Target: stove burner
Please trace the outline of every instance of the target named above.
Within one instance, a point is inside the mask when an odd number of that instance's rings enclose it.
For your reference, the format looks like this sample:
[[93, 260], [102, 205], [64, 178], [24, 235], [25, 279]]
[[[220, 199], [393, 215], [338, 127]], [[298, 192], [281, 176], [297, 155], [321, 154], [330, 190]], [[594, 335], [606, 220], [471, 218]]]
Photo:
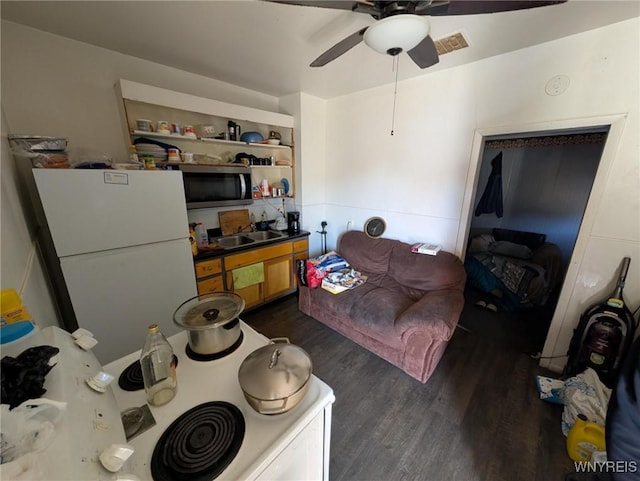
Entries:
[[[128, 391], [135, 391], [144, 389], [144, 385], [141, 366], [139, 360], [136, 360], [126, 368], [122, 372], [118, 380], [119, 387], [123, 390]], [[174, 360], [176, 367], [178, 364], [178, 358], [174, 354]]]
[[122, 372], [118, 380], [119, 387], [126, 391], [134, 391], [139, 390], [144, 388], [142, 373], [140, 362], [136, 360], [126, 368]]
[[151, 461], [151, 470], [153, 481], [174, 481], [179, 480], [202, 481], [214, 479], [224, 471], [238, 453], [243, 441], [245, 430], [245, 420], [240, 410], [232, 404], [221, 401], [214, 401], [198, 405], [181, 415], [164, 431], [154, 449]]
[[211, 354], [203, 354], [197, 353], [191, 349], [187, 343], [186, 349], [186, 353], [189, 358], [196, 361], [210, 361], [219, 359], [228, 355], [232, 353], [239, 348], [242, 343], [244, 335], [241, 330], [240, 336], [235, 343], [228, 348], [224, 350], [217, 353]]

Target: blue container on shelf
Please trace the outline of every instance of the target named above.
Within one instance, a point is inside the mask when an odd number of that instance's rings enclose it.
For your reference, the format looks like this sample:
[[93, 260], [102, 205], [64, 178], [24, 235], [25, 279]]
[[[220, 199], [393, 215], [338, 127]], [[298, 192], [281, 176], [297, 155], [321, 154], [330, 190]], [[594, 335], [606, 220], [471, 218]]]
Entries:
[[247, 131], [249, 132], [245, 132], [241, 135], [240, 140], [243, 142], [252, 143], [256, 143], [261, 142], [265, 139], [264, 138], [261, 133], [253, 131]]

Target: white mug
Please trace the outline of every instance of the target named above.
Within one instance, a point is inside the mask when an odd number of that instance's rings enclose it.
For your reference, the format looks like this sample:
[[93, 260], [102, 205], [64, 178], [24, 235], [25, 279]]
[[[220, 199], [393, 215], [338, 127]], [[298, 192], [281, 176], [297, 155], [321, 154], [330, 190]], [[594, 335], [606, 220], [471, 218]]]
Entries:
[[194, 154], [192, 153], [182, 153], [182, 161], [185, 162], [194, 162]]
[[153, 130], [152, 120], [142, 119], [136, 119], [136, 129], [140, 131], [144, 131], [149, 132]]

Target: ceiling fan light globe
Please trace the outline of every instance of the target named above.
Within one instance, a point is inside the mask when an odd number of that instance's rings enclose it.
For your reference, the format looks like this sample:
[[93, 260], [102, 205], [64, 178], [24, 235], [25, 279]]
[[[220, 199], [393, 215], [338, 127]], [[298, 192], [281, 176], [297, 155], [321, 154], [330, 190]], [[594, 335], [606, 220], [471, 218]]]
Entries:
[[377, 52], [387, 54], [390, 50], [395, 52], [399, 49], [406, 51], [410, 50], [416, 46], [429, 35], [430, 27], [428, 19], [417, 15], [407, 14], [401, 14], [382, 19], [377, 22], [367, 29], [364, 35], [364, 40], [365, 44]]

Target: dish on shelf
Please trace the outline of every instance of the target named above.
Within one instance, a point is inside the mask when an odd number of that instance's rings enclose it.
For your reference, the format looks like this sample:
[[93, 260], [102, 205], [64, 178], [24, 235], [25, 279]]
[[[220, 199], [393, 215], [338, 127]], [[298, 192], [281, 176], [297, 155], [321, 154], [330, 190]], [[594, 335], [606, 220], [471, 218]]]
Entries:
[[264, 138], [261, 133], [253, 131], [249, 131], [241, 134], [240, 141], [248, 143], [260, 143], [264, 141]]
[[135, 145], [138, 151], [142, 150], [146, 151], [150, 151], [165, 152], [164, 148], [160, 146], [155, 144], [139, 143]]
[[289, 193], [290, 185], [288, 179], [284, 178], [282, 178], [281, 181], [281, 183], [283, 187], [285, 195], [286, 195]]

